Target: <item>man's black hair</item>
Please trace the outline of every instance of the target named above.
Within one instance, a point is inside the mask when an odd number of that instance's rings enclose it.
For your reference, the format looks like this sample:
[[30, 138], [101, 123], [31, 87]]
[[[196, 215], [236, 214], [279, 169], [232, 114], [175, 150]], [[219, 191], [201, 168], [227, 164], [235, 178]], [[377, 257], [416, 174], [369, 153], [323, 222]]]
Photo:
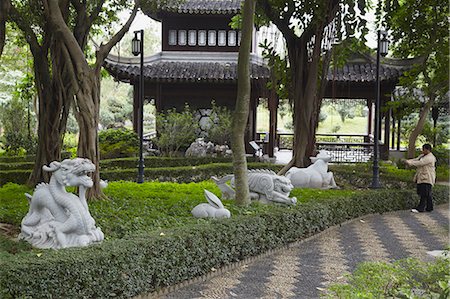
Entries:
[[432, 150], [432, 146], [431, 145], [427, 143], [428, 144], [424, 144], [422, 147], [422, 149], [430, 151]]

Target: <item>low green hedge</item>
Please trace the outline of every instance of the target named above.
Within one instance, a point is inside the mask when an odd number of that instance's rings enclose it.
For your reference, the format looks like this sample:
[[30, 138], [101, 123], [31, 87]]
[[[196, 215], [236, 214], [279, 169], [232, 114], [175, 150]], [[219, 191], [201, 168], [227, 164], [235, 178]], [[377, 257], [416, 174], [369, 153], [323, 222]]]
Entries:
[[[36, 156], [35, 155], [15, 156], [11, 156], [3, 155], [1, 156], [0, 157], [0, 163], [13, 163], [30, 162], [34, 162], [36, 158]], [[61, 153], [62, 158], [65, 159], [70, 158], [72, 154], [73, 153], [65, 151]]]
[[[150, 181], [154, 180], [184, 183], [191, 182], [197, 182], [207, 180], [213, 175], [218, 176], [232, 173], [233, 170], [232, 163], [213, 163], [204, 165], [192, 166], [167, 167], [159, 168], [145, 168], [144, 172], [145, 180]], [[116, 181], [120, 180], [131, 181], [136, 181], [137, 175], [137, 168], [133, 168], [131, 169], [127, 169], [101, 170], [101, 178], [110, 181]], [[31, 172], [31, 170], [7, 170], [5, 171], [0, 171], [0, 186], [10, 182], [21, 184], [25, 184], [26, 183]], [[250, 169], [254, 169], [265, 168], [277, 171], [283, 167], [279, 165], [251, 162], [247, 164]]]
[[0, 162], [0, 171], [13, 170], [29, 170], [33, 169], [34, 165], [34, 162], [26, 162], [8, 163], [4, 163]]
[[[68, 249], [56, 251], [48, 250], [37, 250], [31, 253], [15, 255], [1, 262], [0, 273], [0, 297], [5, 298], [31, 297], [38, 298], [126, 298], [156, 290], [209, 272], [213, 267], [217, 268], [306, 237], [339, 223], [370, 213], [381, 213], [394, 210], [408, 209], [416, 205], [417, 199], [414, 190], [369, 190], [340, 198], [323, 198], [289, 207], [273, 205], [271, 209], [258, 214], [240, 215], [234, 216], [230, 219], [214, 220], [202, 220], [195, 224], [169, 229], [160, 229], [150, 233], [135, 234], [124, 239], [106, 240], [102, 244], [86, 248]], [[435, 186], [434, 193], [436, 204], [448, 202], [449, 187]]]
[[[187, 157], [153, 157], [145, 157], [144, 162], [146, 168], [162, 168], [173, 167], [190, 166], [194, 166], [217, 163], [231, 163], [232, 161], [231, 157], [201, 157], [197, 158]], [[127, 169], [132, 169], [137, 167], [138, 163], [138, 158], [119, 158], [117, 159], [109, 159], [100, 161], [100, 166], [102, 170]], [[249, 162], [256, 162], [256, 159], [253, 157], [248, 157], [247, 160]]]

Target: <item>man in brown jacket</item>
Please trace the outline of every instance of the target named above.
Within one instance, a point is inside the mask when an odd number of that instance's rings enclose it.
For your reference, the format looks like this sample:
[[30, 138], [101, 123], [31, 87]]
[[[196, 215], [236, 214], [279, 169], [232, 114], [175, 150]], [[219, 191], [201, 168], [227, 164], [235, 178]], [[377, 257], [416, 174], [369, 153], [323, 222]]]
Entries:
[[433, 209], [432, 194], [432, 186], [434, 185], [436, 176], [435, 171], [435, 166], [436, 160], [435, 156], [431, 152], [432, 148], [430, 144], [424, 144], [422, 147], [422, 154], [417, 157], [418, 158], [406, 160], [405, 163], [410, 166], [415, 166], [417, 169], [414, 179], [417, 185], [417, 192], [420, 197], [420, 201], [418, 206], [414, 209], [411, 210], [411, 212], [417, 213], [426, 211], [430, 213]]

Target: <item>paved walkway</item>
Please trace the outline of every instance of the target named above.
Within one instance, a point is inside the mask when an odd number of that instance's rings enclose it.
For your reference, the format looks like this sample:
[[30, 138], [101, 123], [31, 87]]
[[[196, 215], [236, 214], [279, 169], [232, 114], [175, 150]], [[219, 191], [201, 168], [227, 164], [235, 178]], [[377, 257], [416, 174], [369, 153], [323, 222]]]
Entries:
[[415, 214], [408, 211], [401, 211], [364, 217], [339, 226], [334, 227], [304, 241], [296, 243], [289, 248], [281, 250], [220, 274], [208, 280], [181, 288], [160, 298], [240, 298], [244, 299], [259, 298], [318, 298], [321, 292], [332, 282], [341, 282], [345, 279], [343, 274], [353, 271], [358, 263], [365, 261], [390, 261], [408, 257], [417, 257], [423, 259], [429, 259], [427, 251], [445, 248], [449, 243], [449, 205], [445, 204], [436, 207], [432, 213], [425, 213]]

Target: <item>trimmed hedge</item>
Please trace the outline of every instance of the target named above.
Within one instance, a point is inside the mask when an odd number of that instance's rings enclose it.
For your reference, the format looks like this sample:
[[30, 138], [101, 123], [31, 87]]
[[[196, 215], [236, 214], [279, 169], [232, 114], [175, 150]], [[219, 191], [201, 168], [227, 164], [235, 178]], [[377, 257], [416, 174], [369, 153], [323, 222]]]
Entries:
[[[3, 155], [5, 156], [0, 156], [0, 163], [15, 163], [28, 162], [32, 162], [34, 163], [36, 157], [35, 155], [15, 156], [11, 156]], [[66, 152], [62, 152], [61, 155], [62, 159], [66, 159], [71, 157], [72, 153], [70, 152], [64, 151]]]
[[[37, 250], [32, 254], [19, 254], [1, 262], [0, 273], [0, 297], [5, 298], [30, 297], [39, 298], [126, 298], [156, 290], [209, 272], [212, 267], [217, 268], [306, 237], [344, 221], [371, 213], [381, 213], [394, 210], [407, 209], [415, 206], [417, 199], [414, 190], [369, 190], [361, 194], [340, 198], [326, 199], [300, 204], [295, 207], [282, 207], [274, 205], [272, 211], [256, 215], [238, 216], [229, 219], [200, 221], [195, 225], [172, 229], [156, 231], [150, 234], [137, 234], [126, 239], [108, 240], [99, 245], [84, 248], [68, 249], [56, 251], [48, 250]], [[449, 187], [435, 186], [434, 193], [436, 204], [448, 202]]]
[[[144, 164], [146, 168], [156, 168], [188, 166], [194, 166], [217, 163], [232, 163], [232, 157], [201, 157], [197, 158], [187, 157], [154, 157], [150, 156], [145, 158]], [[138, 164], [138, 158], [119, 158], [117, 159], [109, 159], [100, 161], [100, 166], [101, 170], [127, 169], [136, 169]], [[252, 157], [248, 157], [247, 160], [249, 162], [256, 162], [256, 158]]]
[[[146, 181], [159, 180], [157, 181], [184, 182], [197, 182], [210, 179], [210, 177], [214, 175], [219, 176], [232, 173], [233, 170], [232, 163], [213, 163], [204, 165], [192, 166], [169, 167], [157, 168], [145, 168], [144, 173], [144, 177]], [[102, 179], [113, 181], [123, 180], [128, 181], [136, 181], [137, 175], [137, 168], [128, 169], [101, 170], [100, 174]], [[26, 183], [31, 172], [31, 170], [8, 170], [6, 171], [0, 171], [0, 186], [10, 182], [21, 184], [25, 184]], [[247, 166], [251, 169], [265, 168], [277, 171], [283, 166], [277, 165], [254, 162], [250, 162]]]
[[34, 165], [34, 162], [26, 162], [8, 163], [4, 163], [0, 162], [0, 171], [13, 170], [29, 170], [33, 169]]

